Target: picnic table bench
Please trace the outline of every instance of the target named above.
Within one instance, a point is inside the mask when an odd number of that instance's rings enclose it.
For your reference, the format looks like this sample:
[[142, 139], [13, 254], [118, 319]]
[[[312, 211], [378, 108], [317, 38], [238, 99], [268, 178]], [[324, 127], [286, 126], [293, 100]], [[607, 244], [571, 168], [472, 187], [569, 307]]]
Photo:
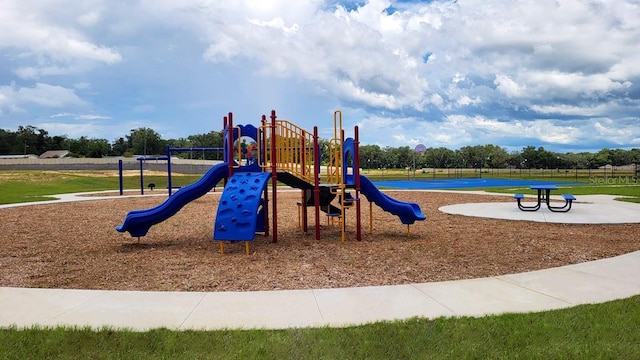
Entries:
[[571, 208], [572, 202], [577, 199], [571, 194], [566, 193], [561, 195], [565, 201], [564, 206], [555, 206], [550, 203], [550, 194], [551, 190], [557, 190], [557, 186], [552, 184], [541, 184], [537, 185], [531, 185], [529, 189], [537, 190], [537, 202], [533, 205], [524, 205], [521, 201], [525, 198], [524, 194], [519, 193], [514, 195], [514, 200], [516, 198], [519, 209], [523, 211], [535, 211], [539, 210], [543, 201], [545, 202], [549, 210], [555, 212], [568, 212]]

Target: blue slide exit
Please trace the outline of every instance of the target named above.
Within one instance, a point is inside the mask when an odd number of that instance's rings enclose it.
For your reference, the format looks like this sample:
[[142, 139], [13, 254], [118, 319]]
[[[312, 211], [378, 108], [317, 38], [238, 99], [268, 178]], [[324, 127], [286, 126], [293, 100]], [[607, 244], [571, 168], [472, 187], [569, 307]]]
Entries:
[[183, 207], [188, 203], [204, 195], [212, 189], [217, 183], [228, 175], [228, 163], [220, 163], [210, 168], [201, 179], [191, 184], [180, 189], [172, 195], [164, 202], [156, 207], [144, 210], [134, 210], [129, 212], [121, 225], [116, 227], [116, 231], [123, 232], [127, 231], [134, 237], [138, 237], [146, 235], [150, 227], [165, 220], [174, 215]]
[[226, 186], [219, 203], [214, 227], [214, 234], [213, 239], [223, 241], [250, 241], [254, 240], [256, 231], [263, 231], [260, 227], [264, 228], [264, 208], [260, 209], [263, 204], [262, 197], [262, 193], [266, 188], [268, 179], [271, 177], [271, 173], [259, 172], [240, 172], [233, 175], [229, 180]]
[[363, 175], [360, 175], [360, 181], [361, 193], [365, 195], [368, 200], [375, 203], [384, 210], [398, 216], [403, 224], [412, 224], [417, 220], [425, 220], [426, 216], [422, 212], [418, 204], [414, 203], [398, 201], [381, 192], [368, 178]]

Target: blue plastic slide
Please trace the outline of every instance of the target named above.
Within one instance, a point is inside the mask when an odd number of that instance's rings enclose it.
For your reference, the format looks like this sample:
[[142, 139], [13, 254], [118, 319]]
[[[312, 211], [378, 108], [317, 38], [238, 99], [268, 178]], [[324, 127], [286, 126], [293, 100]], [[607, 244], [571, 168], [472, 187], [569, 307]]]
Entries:
[[146, 235], [150, 227], [169, 218], [175, 214], [184, 206], [188, 203], [202, 196], [208, 192], [222, 179], [228, 175], [228, 163], [220, 163], [210, 168], [201, 179], [191, 184], [180, 189], [172, 195], [164, 202], [156, 207], [145, 210], [134, 210], [129, 212], [121, 225], [116, 227], [116, 231], [123, 232], [128, 231], [132, 237], [138, 237]]
[[261, 172], [237, 172], [229, 180], [221, 197], [214, 226], [214, 240], [235, 241], [250, 241], [254, 240], [256, 231], [259, 227], [259, 222], [264, 223], [264, 211], [262, 199], [262, 193], [266, 188], [268, 179], [271, 177], [271, 173]]
[[360, 181], [361, 193], [365, 195], [368, 200], [375, 203], [384, 210], [398, 216], [403, 224], [412, 224], [417, 220], [425, 220], [426, 216], [422, 212], [418, 204], [414, 203], [398, 201], [381, 192], [368, 178], [363, 175], [360, 175]]

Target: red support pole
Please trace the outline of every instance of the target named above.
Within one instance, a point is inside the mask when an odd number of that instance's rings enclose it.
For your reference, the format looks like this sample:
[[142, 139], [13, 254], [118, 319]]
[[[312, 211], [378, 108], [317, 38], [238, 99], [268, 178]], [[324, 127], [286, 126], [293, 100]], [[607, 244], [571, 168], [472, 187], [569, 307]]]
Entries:
[[[307, 146], [306, 142], [306, 131], [302, 130], [302, 136], [300, 140], [300, 157], [301, 171], [304, 178], [307, 174], [306, 173], [306, 150]], [[308, 230], [307, 211], [306, 192], [303, 188], [302, 193], [302, 205], [301, 212], [303, 232], [306, 234]]]
[[270, 138], [271, 158], [272, 182], [272, 224], [272, 242], [275, 243], [277, 242], [277, 179], [276, 138], [276, 111], [272, 109], [271, 114], [271, 140]]
[[260, 159], [259, 159], [262, 164], [266, 166], [267, 159], [267, 147], [266, 149], [267, 144], [266, 137], [267, 137], [266, 132], [266, 128], [267, 122], [266, 115], [263, 114], [261, 117], [261, 127], [262, 131], [257, 132], [262, 135], [259, 140], [258, 142], [260, 155]]
[[233, 174], [233, 155], [234, 149], [233, 142], [234, 144], [233, 137], [233, 116], [231, 112], [229, 112], [228, 115], [227, 127], [228, 133], [228, 152], [227, 150], [228, 156], [227, 160], [228, 164], [228, 178], [231, 178]]
[[314, 126], [313, 144], [314, 150], [314, 193], [315, 215], [315, 236], [316, 240], [320, 240], [320, 190], [319, 186], [320, 180], [320, 157], [319, 150], [318, 131], [318, 127]]
[[[262, 115], [261, 121], [262, 127], [262, 137], [258, 140], [258, 144], [260, 151], [261, 159], [259, 160], [262, 164], [266, 164], [267, 159], [266, 150], [266, 137], [265, 128], [267, 121], [265, 115]], [[268, 192], [265, 188], [264, 197], [264, 207], [265, 211], [264, 212], [265, 236], [269, 236], [270, 227], [269, 222], [269, 217], [268, 213], [269, 205], [269, 197]]]
[[359, 192], [360, 192], [360, 175], [359, 171], [360, 167], [359, 144], [359, 130], [358, 126], [355, 126], [354, 131], [354, 166], [355, 188], [355, 198], [359, 200], [356, 202], [356, 232], [357, 241], [362, 241], [361, 230], [361, 208]]

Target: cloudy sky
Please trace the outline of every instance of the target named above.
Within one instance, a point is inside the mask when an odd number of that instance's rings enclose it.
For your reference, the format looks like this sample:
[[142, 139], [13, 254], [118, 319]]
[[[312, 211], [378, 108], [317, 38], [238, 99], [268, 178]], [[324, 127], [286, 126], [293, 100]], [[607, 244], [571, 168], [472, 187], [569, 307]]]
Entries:
[[223, 115], [233, 111], [236, 123], [257, 125], [261, 115], [277, 109], [279, 116], [311, 130], [316, 124], [326, 139], [333, 134], [333, 111], [341, 108], [347, 136], [359, 124], [362, 143], [386, 146], [417, 146], [458, 148], [468, 145], [495, 144], [514, 151], [530, 144], [558, 152], [640, 147], [640, 0], [513, 0], [404, 1], [270, 0], [130, 0], [0, 0], [0, 128], [15, 131], [19, 125], [33, 125], [52, 134], [113, 140], [138, 127], [151, 127], [167, 140], [221, 129]]

